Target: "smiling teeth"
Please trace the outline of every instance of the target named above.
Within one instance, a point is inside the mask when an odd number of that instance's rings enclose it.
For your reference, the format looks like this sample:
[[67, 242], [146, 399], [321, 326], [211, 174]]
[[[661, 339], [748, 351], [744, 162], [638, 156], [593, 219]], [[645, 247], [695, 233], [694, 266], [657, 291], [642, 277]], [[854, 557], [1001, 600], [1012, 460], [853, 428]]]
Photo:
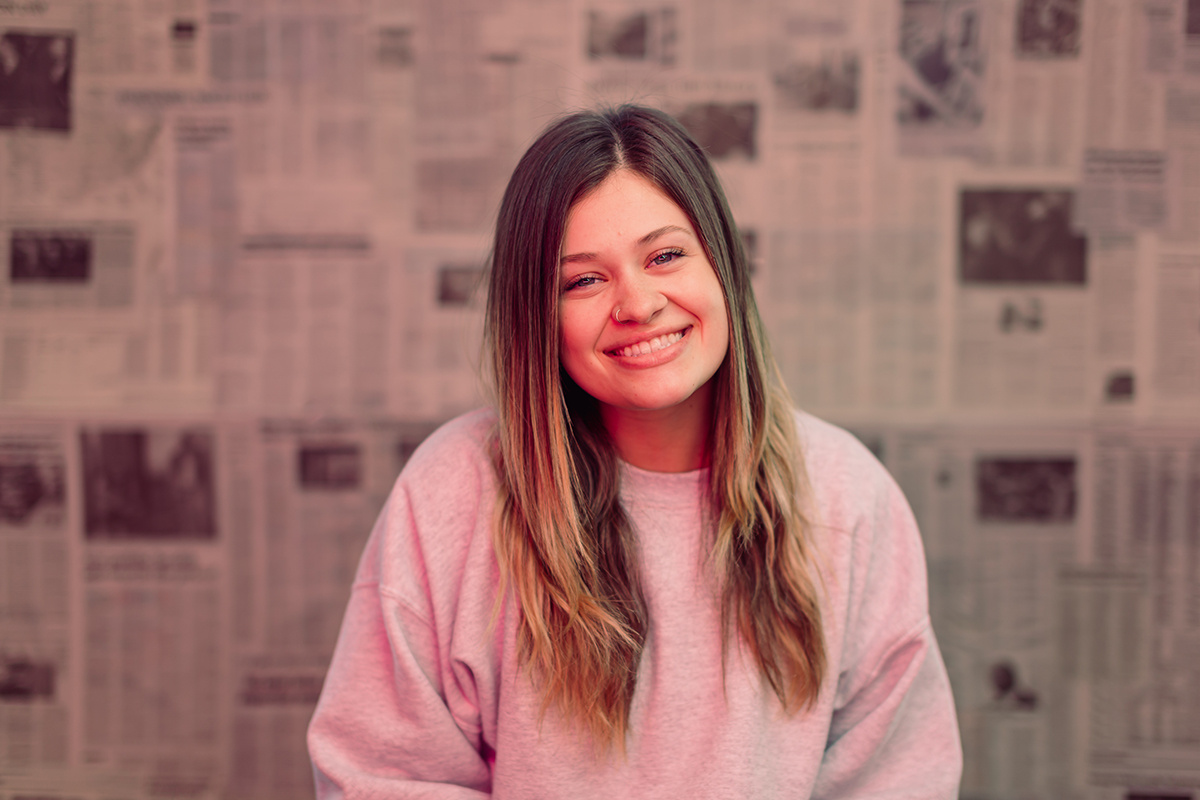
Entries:
[[645, 355], [661, 350], [679, 341], [683, 336], [683, 332], [679, 331], [674, 333], [663, 335], [628, 346], [617, 351], [622, 357], [633, 357]]

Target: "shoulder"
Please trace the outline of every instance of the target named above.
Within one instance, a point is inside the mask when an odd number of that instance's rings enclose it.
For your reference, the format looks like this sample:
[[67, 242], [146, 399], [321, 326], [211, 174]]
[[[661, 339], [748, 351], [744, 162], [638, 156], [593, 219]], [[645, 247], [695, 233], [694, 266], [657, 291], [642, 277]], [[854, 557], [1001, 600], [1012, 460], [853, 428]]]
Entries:
[[798, 443], [810, 484], [819, 497], [824, 494], [842, 495], [848, 492], [849, 496], [860, 502], [879, 493], [890, 494], [899, 491], [892, 477], [871, 451], [853, 434], [841, 427], [802, 411], [795, 411], [795, 418]]
[[814, 509], [814, 538], [824, 555], [836, 596], [834, 616], [850, 638], [862, 638], [870, 632], [884, 639], [908, 632], [925, 623], [927, 612], [925, 560], [920, 534], [907, 501], [895, 480], [868, 448], [848, 431], [807, 414], [797, 413], [798, 442], [803, 456]]
[[809, 489], [817, 539], [837, 560], [860, 576], [869, 568], [873, 571], [890, 564], [891, 568], [916, 572], [923, 570], [924, 556], [917, 525], [905, 496], [891, 475], [870, 450], [847, 430], [799, 411], [796, 416], [798, 438]]
[[414, 451], [398, 477], [373, 532], [360, 580], [377, 580], [390, 591], [411, 601], [412, 596], [429, 590], [431, 577], [461, 574], [473, 552], [490, 547], [490, 522], [496, 487], [490, 453], [495, 416], [491, 410], [481, 409], [456, 417], [436, 429]]
[[491, 447], [496, 421], [496, 414], [491, 408], [481, 408], [463, 414], [444, 423], [431, 433], [414, 451], [403, 469], [400, 479], [436, 483], [439, 477], [448, 471], [458, 470], [473, 465], [491, 465]]
[[496, 487], [492, 457], [492, 444], [496, 416], [490, 409], [481, 409], [461, 415], [445, 423], [426, 438], [416, 449], [398, 477], [390, 503], [400, 503], [422, 529], [434, 524], [439, 532], [471, 524], [484, 506], [489, 506], [494, 496]]

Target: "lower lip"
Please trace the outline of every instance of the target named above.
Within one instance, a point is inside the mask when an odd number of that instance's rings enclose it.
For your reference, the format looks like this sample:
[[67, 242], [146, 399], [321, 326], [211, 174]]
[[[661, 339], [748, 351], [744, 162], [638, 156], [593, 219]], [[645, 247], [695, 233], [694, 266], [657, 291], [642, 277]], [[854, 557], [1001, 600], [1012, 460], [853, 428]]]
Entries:
[[623, 366], [631, 368], [646, 368], [655, 367], [668, 362], [680, 355], [684, 345], [690, 338], [693, 328], [689, 326], [683, 330], [683, 334], [677, 341], [666, 347], [647, 354], [635, 356], [625, 356], [614, 353], [607, 353], [607, 355]]

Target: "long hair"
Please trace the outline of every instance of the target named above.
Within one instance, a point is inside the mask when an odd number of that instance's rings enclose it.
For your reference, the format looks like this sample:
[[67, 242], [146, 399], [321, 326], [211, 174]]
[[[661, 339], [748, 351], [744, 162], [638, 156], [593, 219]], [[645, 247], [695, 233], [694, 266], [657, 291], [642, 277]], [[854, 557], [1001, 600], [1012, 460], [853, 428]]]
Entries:
[[499, 486], [495, 541], [505, 586], [512, 586], [520, 607], [518, 654], [542, 687], [542, 711], [553, 705], [588, 729], [598, 744], [623, 746], [647, 627], [646, 605], [635, 566], [636, 539], [620, 503], [618, 455], [599, 419], [596, 402], [574, 383], [560, 366], [559, 253], [571, 207], [618, 169], [629, 169], [655, 184], [689, 216], [723, 287], [730, 327], [730, 346], [715, 376], [708, 517], [714, 525], [710, 562], [720, 588], [725, 651], [735, 630], [784, 708], [794, 714], [816, 699], [825, 670], [825, 647], [806, 505], [808, 487], [796, 436], [791, 402], [769, 349], [750, 284], [748, 260], [721, 186], [704, 152], [676, 121], [660, 111], [632, 105], [614, 109], [573, 114], [551, 124], [519, 160], [503, 198], [496, 227], [486, 314], [486, 341], [498, 411], [495, 463]]

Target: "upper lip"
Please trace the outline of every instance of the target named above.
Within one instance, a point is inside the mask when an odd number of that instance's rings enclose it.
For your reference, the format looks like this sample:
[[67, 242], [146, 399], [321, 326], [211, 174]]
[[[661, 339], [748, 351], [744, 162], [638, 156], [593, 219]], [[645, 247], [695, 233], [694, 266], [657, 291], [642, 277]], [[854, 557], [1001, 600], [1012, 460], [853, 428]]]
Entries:
[[617, 343], [604, 348], [604, 352], [609, 353], [615, 353], [620, 351], [627, 347], [662, 336], [678, 333], [686, 333], [687, 330], [692, 327], [689, 323], [681, 326], [667, 327], [652, 331], [641, 332], [631, 336]]

